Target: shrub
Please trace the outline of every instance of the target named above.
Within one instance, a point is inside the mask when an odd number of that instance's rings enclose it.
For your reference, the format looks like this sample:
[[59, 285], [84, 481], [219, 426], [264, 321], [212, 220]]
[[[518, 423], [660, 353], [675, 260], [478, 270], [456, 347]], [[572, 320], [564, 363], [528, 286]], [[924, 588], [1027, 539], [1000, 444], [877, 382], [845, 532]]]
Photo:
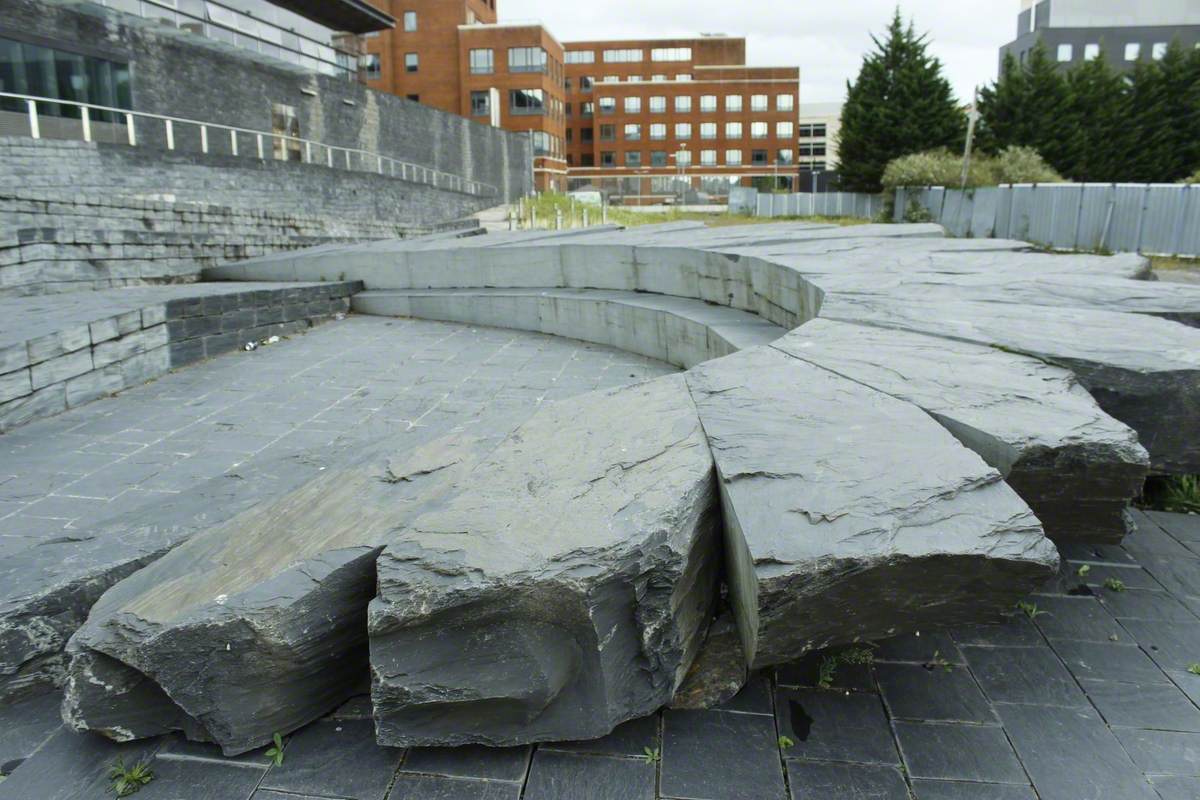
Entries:
[[[960, 183], [962, 163], [960, 158], [943, 149], [929, 151], [907, 155], [892, 160], [885, 168], [882, 180], [884, 187], [890, 189], [903, 186], [956, 186]], [[977, 168], [972, 168], [973, 174]]]
[[1200, 184], [1200, 169], [1196, 169], [1198, 170], [1188, 178], [1184, 180], [1184, 183], [1191, 184]]
[[[967, 187], [989, 186], [1004, 183], [1038, 183], [1063, 182], [1062, 177], [1056, 172], [1031, 148], [1013, 146], [1005, 149], [996, 157], [990, 157], [982, 153], [973, 154], [967, 180]], [[962, 157], [942, 149], [904, 156], [890, 161], [884, 171], [883, 185], [890, 190], [901, 186], [942, 186], [952, 188], [960, 186], [962, 178]]]
[[1010, 146], [1001, 151], [994, 159], [988, 159], [992, 175], [991, 183], [1001, 184], [1014, 183], [1056, 183], [1065, 181], [1032, 147]]

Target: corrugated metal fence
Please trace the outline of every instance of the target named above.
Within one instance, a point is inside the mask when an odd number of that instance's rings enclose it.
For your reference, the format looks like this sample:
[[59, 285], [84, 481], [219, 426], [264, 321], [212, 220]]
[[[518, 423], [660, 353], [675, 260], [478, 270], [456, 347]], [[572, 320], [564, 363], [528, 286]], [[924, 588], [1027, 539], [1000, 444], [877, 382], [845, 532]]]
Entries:
[[765, 217], [843, 216], [870, 219], [879, 214], [883, 206], [882, 196], [856, 193], [833, 192], [821, 193], [760, 193], [751, 188], [735, 187], [730, 194], [730, 210], [735, 213], [739, 211]]
[[898, 190], [895, 205], [897, 222], [903, 220], [912, 199], [928, 211], [933, 220], [945, 226], [952, 236], [1018, 239], [1060, 249], [1092, 251], [1136, 252], [1154, 255], [1200, 256], [1200, 185], [1158, 184], [1017, 184], [960, 191], [940, 187]]

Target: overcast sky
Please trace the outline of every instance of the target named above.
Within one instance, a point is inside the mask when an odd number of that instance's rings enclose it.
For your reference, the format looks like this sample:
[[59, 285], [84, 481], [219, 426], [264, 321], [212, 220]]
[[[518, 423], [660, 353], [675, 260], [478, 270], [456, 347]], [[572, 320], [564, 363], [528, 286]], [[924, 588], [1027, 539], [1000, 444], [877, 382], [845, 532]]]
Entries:
[[[501, 21], [537, 20], [545, 24], [559, 40], [653, 38], [713, 32], [746, 37], [749, 65], [801, 67], [801, 103], [844, 100], [845, 83], [856, 76], [864, 53], [871, 45], [869, 33], [879, 33], [889, 21], [897, 0], [625, 0], [548, 2], [544, 0], [497, 0]], [[943, 63], [959, 99], [968, 100], [975, 85], [992, 81], [996, 76], [999, 46], [1013, 39], [1020, 0], [900, 0], [901, 14], [914, 19], [918, 31], [929, 33], [933, 52]]]

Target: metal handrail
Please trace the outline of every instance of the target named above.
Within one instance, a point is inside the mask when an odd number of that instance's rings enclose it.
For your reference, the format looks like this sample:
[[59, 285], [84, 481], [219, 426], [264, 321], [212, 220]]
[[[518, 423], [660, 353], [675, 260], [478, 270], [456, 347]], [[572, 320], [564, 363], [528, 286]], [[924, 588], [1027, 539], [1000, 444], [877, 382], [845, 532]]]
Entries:
[[[175, 149], [174, 129], [176, 124], [196, 126], [200, 131], [201, 153], [209, 153], [209, 129], [228, 132], [232, 156], [239, 156], [238, 142], [241, 135], [253, 137], [258, 159], [265, 159], [264, 142], [269, 139], [273, 146], [276, 140], [299, 144], [302, 162], [353, 171], [352, 156], [356, 156], [362, 166], [371, 163], [378, 174], [475, 195], [498, 194], [497, 186], [361, 149], [335, 146], [299, 137], [222, 124], [61, 99], [4, 92], [0, 92], [0, 98], [26, 102], [31, 138], [41, 139], [38, 103], [79, 108], [83, 141], [92, 142], [91, 117], [94, 110], [124, 117], [129, 146], [138, 146], [134, 118], [162, 121], [168, 151]], [[324, 159], [313, 159], [323, 151]]]

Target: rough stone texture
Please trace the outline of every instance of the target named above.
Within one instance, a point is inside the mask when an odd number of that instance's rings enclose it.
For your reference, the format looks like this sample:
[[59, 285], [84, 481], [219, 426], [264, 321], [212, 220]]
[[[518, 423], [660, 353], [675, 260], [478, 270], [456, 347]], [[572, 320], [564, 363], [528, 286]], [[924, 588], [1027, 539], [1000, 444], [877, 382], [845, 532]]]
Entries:
[[717, 466], [725, 519], [726, 568], [731, 598], [749, 663], [756, 667], [788, 661], [808, 651], [840, 643], [892, 635], [923, 626], [973, 620], [1007, 606], [1054, 573], [1059, 557], [1030, 510], [993, 470], [916, 407], [770, 348], [758, 347], [704, 364], [686, 374]]
[[999, 471], [1036, 514], [1050, 537], [1059, 541], [1079, 540], [1119, 542], [1126, 532], [1125, 506], [1140, 492], [1150, 462], [1133, 431], [1104, 413], [1068, 370], [1031, 358], [979, 345], [906, 332], [818, 319], [810, 322], [773, 343], [777, 349], [922, 408], [964, 444]]
[[737, 625], [732, 612], [726, 610], [713, 621], [708, 630], [704, 643], [682, 683], [671, 700], [670, 707], [676, 709], [707, 709], [721, 704], [732, 698], [744, 687], [749, 676], [746, 659]]
[[379, 595], [369, 610], [372, 688], [379, 742], [392, 745], [485, 743], [490, 745], [598, 737], [620, 723], [649, 713], [670, 700], [701, 644], [713, 603], [719, 546], [712, 460], [683, 378], [671, 376], [607, 393], [596, 393], [540, 410], [463, 480], [467, 490], [397, 531], [378, 561]]
[[392, 459], [372, 458], [363, 467], [328, 470], [300, 488], [195, 535], [163, 557], [113, 587], [99, 599], [67, 648], [72, 655], [63, 715], [75, 730], [94, 730], [122, 742], [182, 729], [189, 737], [216, 741], [229, 756], [269, 743], [274, 732], [295, 730], [350, 698], [367, 672], [365, 611], [375, 589], [375, 560], [386, 534], [447, 488], [487, 450], [487, 441], [458, 437], [434, 442]]

